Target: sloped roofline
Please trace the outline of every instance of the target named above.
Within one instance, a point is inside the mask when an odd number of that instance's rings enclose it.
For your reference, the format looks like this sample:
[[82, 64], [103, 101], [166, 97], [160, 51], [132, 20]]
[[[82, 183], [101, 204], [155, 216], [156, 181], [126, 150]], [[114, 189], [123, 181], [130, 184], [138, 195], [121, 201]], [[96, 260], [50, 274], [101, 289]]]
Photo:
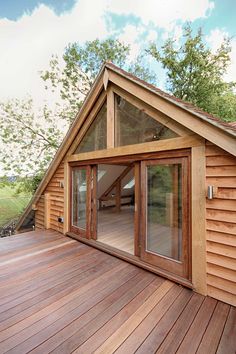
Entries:
[[166, 100], [196, 116], [209, 123], [236, 137], [236, 116], [234, 124], [228, 123], [223, 121], [219, 118], [215, 116], [204, 111], [188, 102], [185, 101], [167, 93], [161, 90], [155, 86], [146, 82], [143, 80], [131, 74], [109, 62], [105, 62], [105, 67], [132, 81], [154, 93], [158, 96]]
[[[25, 218], [31, 210], [33, 204], [37, 202], [37, 201], [44, 191], [51, 178], [64, 157], [68, 149], [68, 147], [66, 143], [69, 139], [73, 141], [78, 132], [75, 128], [78, 123], [90, 100], [91, 96], [93, 96], [95, 91], [99, 90], [95, 98], [99, 95], [103, 87], [103, 75], [106, 69], [110, 70], [144, 88], [152, 92], [158, 96], [188, 112], [220, 129], [227, 134], [236, 137], [236, 128], [234, 125], [223, 122], [218, 118], [201, 110], [189, 103], [175, 97], [140, 79], [109, 62], [105, 62], [102, 66], [94, 82], [81, 107], [69, 129], [56, 153], [36, 191], [20, 219], [17, 225], [16, 230], [21, 226]], [[97, 89], [100, 85], [100, 90]]]
[[[31, 199], [29, 203], [19, 220], [16, 226], [16, 230], [18, 230], [22, 224], [25, 218], [32, 209], [33, 204], [37, 203], [37, 201], [42, 194], [45, 189], [51, 178], [49, 175], [53, 175], [55, 171], [61, 162], [67, 150], [63, 153], [68, 138], [74, 135], [76, 136], [77, 132], [73, 133], [74, 130], [79, 120], [82, 113], [85, 109], [90, 99], [97, 87], [102, 81], [103, 75], [106, 65], [106, 63], [104, 63], [99, 72], [90, 90], [86, 96], [84, 101], [80, 109], [76, 115], [74, 121], [69, 128], [68, 131], [62, 141], [62, 142], [54, 156], [46, 172], [37, 189]], [[49, 181], [48, 179], [49, 176]]]

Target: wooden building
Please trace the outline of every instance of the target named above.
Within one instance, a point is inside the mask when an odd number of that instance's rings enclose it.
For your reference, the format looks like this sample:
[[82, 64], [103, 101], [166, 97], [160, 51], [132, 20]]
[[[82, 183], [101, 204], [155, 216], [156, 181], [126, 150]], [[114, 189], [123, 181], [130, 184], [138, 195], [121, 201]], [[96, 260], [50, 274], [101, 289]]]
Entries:
[[201, 294], [210, 296], [236, 306], [236, 128], [166, 93], [118, 68], [110, 63], [106, 63], [102, 68], [77, 117], [73, 123], [30, 204], [18, 224], [18, 231], [24, 229], [25, 219], [34, 211], [36, 229], [52, 229], [68, 235], [90, 245], [191, 288]]

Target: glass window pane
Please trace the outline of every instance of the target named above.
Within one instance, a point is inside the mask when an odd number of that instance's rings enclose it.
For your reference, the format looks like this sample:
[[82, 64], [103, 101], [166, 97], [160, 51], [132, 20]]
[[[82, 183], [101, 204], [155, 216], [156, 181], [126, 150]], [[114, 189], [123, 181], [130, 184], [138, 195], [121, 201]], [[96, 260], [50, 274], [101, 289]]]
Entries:
[[107, 118], [106, 120], [107, 114], [107, 106], [105, 103], [99, 112], [85, 135], [79, 145], [76, 149], [74, 153], [75, 154], [92, 151], [103, 150], [101, 149], [106, 149], [107, 145]]
[[121, 97], [115, 94], [115, 117], [116, 121], [115, 128], [115, 138], [116, 136], [115, 145], [117, 146], [121, 146], [141, 143], [160, 140], [165, 139], [174, 138], [178, 136], [177, 134], [162, 124], [158, 122], [153, 118], [149, 116], [144, 112], [137, 108]]
[[159, 165], [151, 165], [147, 167], [147, 247], [147, 251], [155, 253], [177, 260], [181, 260], [182, 242], [182, 180], [181, 176], [182, 164], [161, 164]]
[[87, 191], [86, 172], [86, 168], [81, 168], [77, 170], [73, 170], [72, 175], [72, 181], [73, 185], [72, 190], [72, 225], [80, 228], [85, 230], [86, 228], [86, 207]]

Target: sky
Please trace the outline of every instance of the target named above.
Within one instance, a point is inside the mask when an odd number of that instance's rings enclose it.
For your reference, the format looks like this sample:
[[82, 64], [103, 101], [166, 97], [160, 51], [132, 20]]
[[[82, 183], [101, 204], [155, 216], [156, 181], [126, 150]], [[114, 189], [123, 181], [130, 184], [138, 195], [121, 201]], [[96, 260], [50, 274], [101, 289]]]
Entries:
[[[115, 0], [0, 0], [0, 101], [12, 98], [24, 98], [27, 94], [32, 96], [39, 105], [45, 98], [45, 88], [38, 72], [48, 69], [51, 56], [56, 53], [61, 59], [65, 47], [70, 43], [77, 42], [81, 44], [96, 38], [105, 39], [112, 36], [131, 46], [131, 59], [138, 55], [139, 51], [146, 46], [149, 41], [155, 41], [159, 47], [168, 36], [174, 37], [178, 42], [181, 37], [183, 25], [189, 20], [194, 28], [202, 27], [205, 34], [207, 43], [213, 50], [217, 48], [225, 35], [236, 36], [236, 26], [235, 20], [236, 8], [236, 0]], [[227, 74], [226, 80], [234, 80], [236, 76], [236, 37], [232, 41], [232, 64]], [[165, 90], [165, 77], [160, 68], [156, 68], [158, 86]]]

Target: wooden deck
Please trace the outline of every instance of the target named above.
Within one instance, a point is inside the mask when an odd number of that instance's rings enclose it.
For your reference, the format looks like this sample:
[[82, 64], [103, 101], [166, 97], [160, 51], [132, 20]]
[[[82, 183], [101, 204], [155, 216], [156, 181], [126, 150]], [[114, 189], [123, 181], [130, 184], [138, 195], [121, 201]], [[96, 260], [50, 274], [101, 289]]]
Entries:
[[134, 211], [132, 207], [122, 207], [118, 213], [115, 208], [109, 208], [98, 211], [98, 220], [97, 241], [101, 242], [108, 245], [129, 253], [134, 255]]
[[236, 347], [236, 308], [208, 297], [206, 298], [178, 285], [102, 252], [52, 231], [42, 232], [37, 231], [6, 238], [0, 240], [0, 353], [66, 353], [144, 353], [203, 353], [234, 354]]

